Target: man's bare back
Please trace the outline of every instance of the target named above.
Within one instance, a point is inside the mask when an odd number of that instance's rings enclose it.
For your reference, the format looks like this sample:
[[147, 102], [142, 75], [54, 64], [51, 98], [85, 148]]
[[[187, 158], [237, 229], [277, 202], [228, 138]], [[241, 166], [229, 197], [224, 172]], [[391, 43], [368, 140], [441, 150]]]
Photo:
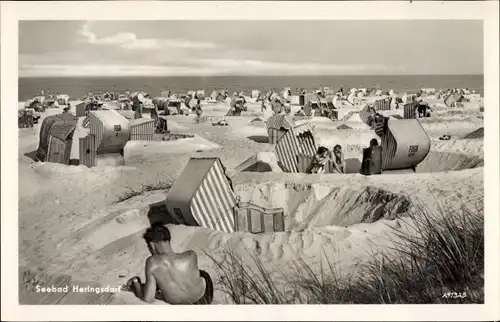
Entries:
[[140, 278], [136, 276], [130, 279], [127, 284], [128, 288], [135, 293], [136, 296], [149, 303], [156, 298], [171, 304], [210, 304], [213, 297], [213, 283], [208, 273], [198, 268], [198, 263], [197, 254], [193, 251], [188, 251], [180, 253], [175, 253], [172, 249], [170, 243], [170, 232], [165, 226], [156, 224], [149, 228], [143, 236], [152, 255], [146, 261], [145, 268], [146, 282], [142, 284]]
[[176, 304], [194, 303], [202, 297], [205, 291], [205, 280], [201, 277], [197, 262], [196, 252], [190, 251], [178, 254], [166, 254], [154, 255], [148, 258], [146, 262], [146, 275], [149, 271], [156, 281], [157, 287], [161, 294], [162, 299], [167, 303]]

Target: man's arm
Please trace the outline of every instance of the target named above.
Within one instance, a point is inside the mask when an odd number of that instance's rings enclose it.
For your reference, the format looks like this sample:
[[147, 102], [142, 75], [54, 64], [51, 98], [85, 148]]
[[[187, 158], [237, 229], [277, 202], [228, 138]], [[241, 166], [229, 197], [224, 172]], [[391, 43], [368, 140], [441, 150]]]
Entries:
[[152, 303], [155, 298], [157, 287], [155, 278], [152, 272], [153, 269], [155, 264], [154, 265], [153, 258], [151, 257], [146, 260], [145, 274], [146, 280], [146, 281], [143, 288], [143, 296], [142, 300], [148, 303]]

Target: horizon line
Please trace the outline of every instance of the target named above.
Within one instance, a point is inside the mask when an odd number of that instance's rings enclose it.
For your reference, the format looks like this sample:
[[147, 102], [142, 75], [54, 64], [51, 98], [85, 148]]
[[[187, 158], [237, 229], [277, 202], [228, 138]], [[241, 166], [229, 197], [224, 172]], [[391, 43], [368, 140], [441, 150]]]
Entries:
[[374, 74], [368, 73], [366, 74], [331, 74], [327, 75], [323, 74], [276, 74], [254, 75], [237, 74], [211, 75], [80, 75], [76, 76], [64, 75], [22, 76], [18, 76], [18, 79], [23, 78], [122, 78], [133, 78], [148, 77], [152, 78], [171, 77], [201, 77], [205, 78], [216, 77], [342, 77], [349, 76], [347, 77], [366, 76], [391, 77], [396, 76], [484, 76], [484, 73], [448, 74]]

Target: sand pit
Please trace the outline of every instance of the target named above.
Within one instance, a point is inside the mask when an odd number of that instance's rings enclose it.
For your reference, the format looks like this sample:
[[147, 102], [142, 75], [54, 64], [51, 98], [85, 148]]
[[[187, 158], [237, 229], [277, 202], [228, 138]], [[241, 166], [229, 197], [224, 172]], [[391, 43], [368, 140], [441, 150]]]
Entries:
[[430, 151], [426, 158], [417, 166], [417, 172], [437, 172], [456, 171], [481, 167], [485, 166], [484, 165], [484, 158], [481, 156], [469, 155], [460, 153], [444, 152]]
[[[449, 204], [457, 204], [457, 193], [469, 196], [472, 200], [481, 201], [482, 171], [476, 171], [453, 179], [448, 176], [413, 178], [406, 181], [406, 187], [391, 186], [380, 177], [367, 179], [358, 177], [342, 178], [332, 175], [332, 179], [310, 178], [306, 180], [281, 174], [282, 178], [265, 176], [253, 179], [251, 183], [235, 181], [237, 194], [261, 205], [270, 204], [282, 204], [290, 212], [297, 229], [305, 230], [271, 234], [257, 235], [241, 233], [229, 234], [196, 227], [170, 226], [175, 252], [193, 248], [200, 256], [200, 266], [213, 276], [217, 276], [213, 262], [203, 254], [206, 250], [218, 259], [221, 251], [230, 246], [238, 253], [243, 255], [247, 252], [252, 252], [261, 259], [268, 269], [286, 271], [294, 260], [302, 258], [312, 265], [320, 260], [316, 255], [324, 250], [328, 256], [343, 260], [338, 264], [341, 269], [348, 270], [365, 257], [365, 251], [370, 244], [380, 246], [388, 244], [387, 239], [377, 237], [400, 225], [398, 219], [406, 215], [410, 196], [428, 188], [441, 190], [440, 200], [447, 200]], [[149, 196], [139, 196], [108, 209], [104, 208], [98, 215], [75, 226], [73, 235], [66, 233], [65, 242], [58, 241], [58, 252], [64, 259], [51, 261], [51, 270], [62, 270], [81, 280], [85, 279], [120, 285], [130, 276], [143, 274], [143, 265], [148, 253], [140, 235], [148, 224], [145, 213], [149, 204], [163, 199], [162, 193]], [[116, 295], [117, 299], [129, 304], [140, 304], [131, 294], [121, 293]], [[214, 303], [227, 303], [227, 299], [217, 291]], [[469, 179], [469, 185], [456, 189], [457, 184]], [[287, 181], [304, 182], [296, 184], [283, 184]], [[72, 261], [72, 268], [67, 267], [68, 260]], [[383, 208], [378, 204], [381, 200], [385, 201]], [[419, 197], [425, 197], [427, 191], [423, 191]]]
[[[241, 173], [233, 179], [236, 189], [236, 193], [244, 200], [255, 202], [264, 207], [274, 208], [283, 207], [288, 215], [286, 221], [291, 230], [314, 226], [318, 227], [332, 225], [343, 226], [376, 221], [380, 219], [393, 219], [406, 214], [410, 209], [412, 203], [426, 198], [434, 188], [426, 186], [440, 185], [442, 197], [447, 196], [441, 202], [451, 205], [451, 199], [456, 200], [457, 195], [471, 196], [478, 193], [482, 197], [482, 168], [456, 172], [454, 177], [444, 173], [422, 174], [387, 175], [373, 176], [367, 177], [355, 174], [347, 175], [320, 175], [265, 173]], [[473, 176], [467, 186], [460, 185], [453, 187], [469, 174]], [[438, 207], [429, 201], [427, 207]], [[477, 195], [470, 198], [476, 199]]]

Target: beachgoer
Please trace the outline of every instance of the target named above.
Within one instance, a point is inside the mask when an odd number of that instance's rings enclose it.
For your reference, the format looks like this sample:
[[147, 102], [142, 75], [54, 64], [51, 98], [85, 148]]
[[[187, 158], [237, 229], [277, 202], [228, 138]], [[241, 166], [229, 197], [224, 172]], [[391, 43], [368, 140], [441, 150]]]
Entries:
[[382, 156], [382, 149], [378, 143], [377, 138], [376, 140], [375, 138], [370, 140], [370, 174], [380, 174], [382, 169], [381, 170]]
[[368, 122], [367, 122], [370, 127], [374, 127], [374, 124], [376, 117], [377, 112], [376, 111], [373, 105], [370, 105], [369, 107], [369, 111]]
[[325, 166], [328, 161], [330, 153], [326, 147], [320, 146], [317, 151], [315, 155], [311, 164], [310, 169], [308, 172], [315, 174], [325, 173]]
[[27, 127], [33, 127], [34, 125], [34, 109], [26, 109], [26, 117]]
[[202, 114], [202, 110], [201, 106], [200, 101], [199, 99], [196, 107], [196, 116], [197, 114], [196, 122], [199, 123], [201, 122]]
[[136, 296], [147, 303], [151, 303], [156, 298], [164, 301], [170, 304], [210, 304], [213, 299], [213, 283], [208, 273], [198, 268], [198, 260], [197, 255], [194, 251], [190, 250], [180, 253], [176, 253], [172, 250], [171, 243], [171, 235], [169, 229], [161, 224], [154, 224], [147, 229], [143, 237], [152, 256], [147, 259], [145, 265], [145, 272], [146, 282], [143, 284], [138, 276], [132, 278], [127, 282], [127, 287], [134, 292]]
[[155, 133], [164, 133], [168, 132], [167, 123], [167, 121], [163, 118], [158, 116], [155, 120]]
[[241, 94], [239, 96], [240, 99], [239, 100], [241, 103], [241, 109], [246, 111], [245, 107], [246, 101], [245, 97], [244, 96], [242, 91]]
[[132, 107], [135, 113], [134, 114], [134, 119], [138, 119], [142, 118], [142, 103], [134, 102]]
[[18, 111], [18, 127], [21, 128], [27, 127], [26, 120], [26, 109], [23, 109]]
[[24, 128], [29, 127], [28, 122], [27, 113], [27, 109], [23, 109], [18, 111], [18, 127], [20, 128]]
[[333, 152], [331, 156], [331, 160], [333, 165], [333, 173], [345, 173], [346, 168], [345, 163], [345, 161], [341, 146], [337, 144], [333, 149]]
[[157, 105], [153, 105], [155, 106], [151, 109], [150, 114], [150, 118], [156, 121], [155, 122], [156, 124], [158, 117], [158, 109]]
[[422, 100], [421, 99], [418, 103], [417, 108], [418, 113], [417, 113], [419, 118], [426, 117], [427, 113], [427, 107], [428, 105]]
[[379, 174], [381, 173], [382, 151], [376, 138], [371, 139], [369, 148], [364, 149], [363, 154], [362, 174], [366, 175]]
[[267, 109], [267, 107], [264, 100], [262, 100], [261, 108], [261, 112], [265, 112]]

